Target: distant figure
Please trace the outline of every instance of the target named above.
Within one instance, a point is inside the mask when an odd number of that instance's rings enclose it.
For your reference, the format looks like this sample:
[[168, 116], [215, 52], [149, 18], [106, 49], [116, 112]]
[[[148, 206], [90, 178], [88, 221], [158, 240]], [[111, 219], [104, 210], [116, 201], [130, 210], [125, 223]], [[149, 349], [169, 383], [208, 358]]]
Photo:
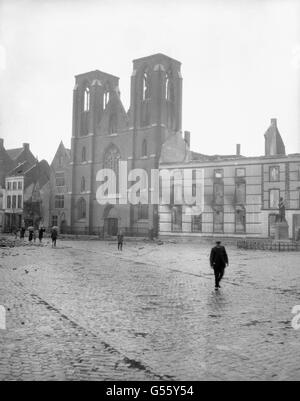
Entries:
[[220, 286], [219, 284], [222, 279], [224, 275], [224, 273], [225, 267], [229, 265], [228, 256], [225, 247], [221, 245], [221, 241], [217, 241], [216, 246], [212, 248], [210, 256], [210, 264], [213, 269], [214, 269], [215, 281], [215, 290], [219, 290]]
[[119, 233], [117, 237], [118, 241], [118, 250], [121, 250], [121, 252], [123, 248], [124, 236], [122, 233]]
[[44, 227], [40, 227], [39, 230], [38, 239], [39, 237], [39, 242], [42, 243], [43, 237], [45, 230], [45, 228]]
[[26, 230], [25, 227], [21, 227], [20, 232], [20, 239], [23, 239], [24, 240]]
[[18, 228], [15, 226], [14, 225], [12, 232], [15, 237], [15, 239], [17, 239], [18, 233]]
[[34, 236], [34, 229], [33, 227], [29, 227], [28, 229], [29, 231], [29, 235], [28, 239], [31, 244]]
[[52, 247], [56, 247], [57, 238], [58, 236], [57, 229], [53, 227], [51, 231]]

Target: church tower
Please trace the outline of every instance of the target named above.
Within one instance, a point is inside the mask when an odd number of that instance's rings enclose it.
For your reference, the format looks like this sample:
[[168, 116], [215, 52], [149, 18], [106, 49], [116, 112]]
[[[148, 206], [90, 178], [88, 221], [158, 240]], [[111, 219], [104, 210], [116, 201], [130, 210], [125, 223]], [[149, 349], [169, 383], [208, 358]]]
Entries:
[[[158, 169], [162, 147], [166, 140], [181, 131], [182, 103], [182, 90], [181, 63], [163, 54], [157, 54], [134, 60], [131, 81], [131, 90], [130, 107], [127, 114], [120, 98], [118, 77], [96, 70], [75, 76], [75, 86], [73, 94], [73, 122], [71, 152], [71, 188], [71, 226], [75, 231], [92, 233], [103, 227], [106, 232], [116, 232], [116, 227], [130, 230], [130, 232], [140, 231], [147, 232], [149, 228], [158, 231], [158, 206], [150, 204], [143, 205], [117, 204], [110, 208], [99, 204], [96, 198], [97, 189], [99, 185], [96, 179], [97, 171], [106, 168], [112, 168], [117, 171], [118, 161], [127, 161], [128, 170], [137, 169], [142, 169], [147, 171], [150, 178], [152, 169]], [[148, 188], [150, 198], [152, 189]]]
[[[155, 54], [150, 56], [137, 59], [133, 61], [133, 71], [131, 79], [131, 101], [129, 113], [130, 124], [132, 131], [132, 168], [142, 168], [147, 170], [149, 177], [151, 173], [151, 169], [158, 169], [163, 144], [166, 140], [177, 132], [181, 131], [182, 117], [182, 88], [181, 63], [163, 54]], [[149, 205], [149, 216], [148, 220], [149, 226], [153, 227], [155, 233], [158, 231], [158, 205]], [[135, 227], [136, 216], [134, 208], [131, 208], [131, 227]]]
[[75, 86], [73, 92], [73, 112], [72, 135], [71, 153], [72, 177], [71, 216], [71, 226], [73, 227], [75, 221], [78, 222], [82, 221], [82, 228], [91, 227], [92, 216], [93, 212], [93, 194], [95, 193], [94, 164], [96, 155], [95, 144], [95, 139], [97, 128], [112, 97], [116, 95], [116, 90], [118, 92], [119, 78], [101, 71], [97, 70], [75, 76]]
[[[156, 54], [150, 56], [134, 60], [133, 63], [133, 71], [131, 79], [131, 97], [130, 114], [132, 127], [137, 130], [142, 134], [151, 131], [152, 141], [156, 141], [156, 152], [158, 157], [162, 145], [169, 136], [176, 132], [181, 131], [182, 117], [182, 88], [181, 63], [163, 54]], [[139, 139], [135, 142], [139, 147]]]

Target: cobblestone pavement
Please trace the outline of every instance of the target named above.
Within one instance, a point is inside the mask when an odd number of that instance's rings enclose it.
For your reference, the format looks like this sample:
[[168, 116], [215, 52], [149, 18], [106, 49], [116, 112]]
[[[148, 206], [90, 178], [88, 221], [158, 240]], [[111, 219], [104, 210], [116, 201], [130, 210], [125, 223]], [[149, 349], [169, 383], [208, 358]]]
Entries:
[[300, 304], [300, 254], [244, 251], [229, 247], [230, 264], [219, 292], [215, 292], [212, 272], [208, 265], [209, 245], [191, 243], [187, 244], [166, 243], [162, 246], [140, 242], [127, 242], [122, 253], [117, 251], [115, 243], [92, 241], [63, 241], [53, 250], [48, 242], [43, 246], [29, 246], [0, 250], [0, 304], [5, 306], [7, 313], [7, 331], [0, 330], [0, 380], [243, 380], [300, 380], [300, 332], [291, 327], [293, 305]]

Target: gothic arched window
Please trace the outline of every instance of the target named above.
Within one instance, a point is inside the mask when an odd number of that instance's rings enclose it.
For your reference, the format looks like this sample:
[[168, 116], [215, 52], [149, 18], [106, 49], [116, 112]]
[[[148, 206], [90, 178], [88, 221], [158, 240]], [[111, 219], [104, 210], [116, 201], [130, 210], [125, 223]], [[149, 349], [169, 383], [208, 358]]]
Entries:
[[86, 111], [86, 112], [90, 110], [90, 91], [89, 87], [86, 87], [84, 93], [84, 111]]
[[81, 121], [81, 123], [80, 136], [84, 136], [88, 134], [88, 128], [89, 130], [88, 123], [90, 107], [90, 92], [89, 83], [87, 82], [83, 87], [82, 102]]
[[142, 93], [143, 97], [143, 101], [150, 98], [150, 88], [149, 75], [147, 69], [146, 69], [143, 74], [143, 91]]
[[110, 116], [109, 125], [109, 133], [111, 134], [116, 133], [117, 129], [117, 115], [116, 113], [112, 113]]
[[166, 73], [165, 88], [165, 99], [171, 102], [175, 101], [174, 100], [174, 88], [172, 76], [172, 72], [170, 70]]
[[84, 192], [86, 188], [85, 179], [85, 177], [82, 177], [81, 182], [81, 192]]
[[106, 85], [104, 90], [103, 97], [103, 110], [105, 110], [109, 102], [110, 98], [110, 93], [108, 85]]
[[147, 156], [148, 152], [147, 145], [147, 141], [145, 138], [142, 144], [142, 156]]
[[78, 215], [78, 219], [82, 219], [86, 218], [86, 203], [85, 199], [81, 198], [78, 200], [77, 207]]
[[106, 152], [104, 158], [104, 168], [107, 168], [112, 170], [116, 173], [118, 172], [119, 162], [121, 158], [120, 152], [116, 146], [112, 145]]
[[84, 146], [82, 149], [82, 162], [85, 162], [86, 160], [86, 149]]

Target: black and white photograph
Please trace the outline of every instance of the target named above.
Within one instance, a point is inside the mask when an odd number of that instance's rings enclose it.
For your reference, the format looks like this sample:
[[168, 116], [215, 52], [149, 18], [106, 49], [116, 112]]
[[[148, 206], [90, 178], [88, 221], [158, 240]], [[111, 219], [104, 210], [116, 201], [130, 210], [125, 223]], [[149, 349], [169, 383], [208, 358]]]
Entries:
[[260, 381], [300, 381], [300, 0], [0, 0], [0, 381], [60, 381], [99, 381], [103, 399], [200, 398], [199, 386], [201, 382]]

